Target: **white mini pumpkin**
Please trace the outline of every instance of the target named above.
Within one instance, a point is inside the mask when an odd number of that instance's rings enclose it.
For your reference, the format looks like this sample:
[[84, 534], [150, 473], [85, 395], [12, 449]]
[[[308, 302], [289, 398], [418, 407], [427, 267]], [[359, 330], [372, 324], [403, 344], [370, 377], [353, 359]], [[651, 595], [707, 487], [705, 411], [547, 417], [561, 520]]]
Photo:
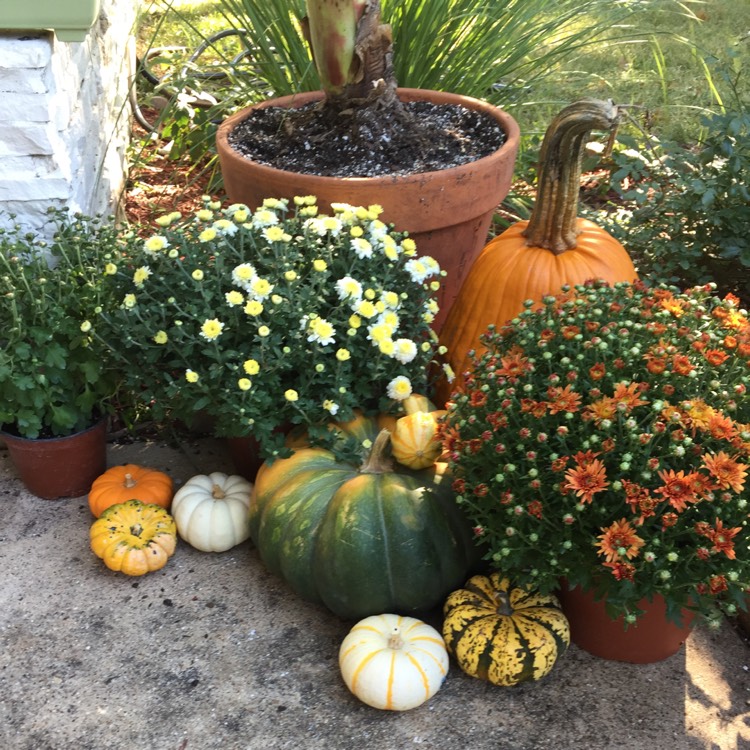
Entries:
[[188, 480], [175, 494], [170, 511], [174, 519], [180, 537], [197, 549], [208, 552], [223, 552], [239, 544], [249, 537], [249, 503], [253, 485], [241, 476], [214, 472], [208, 475], [197, 475]]
[[343, 679], [350, 691], [364, 703], [378, 709], [401, 711], [417, 707], [433, 696], [441, 686], [448, 672], [449, 659], [443, 638], [437, 630], [418, 619], [392, 614], [382, 614], [367, 617], [356, 624], [342, 642], [339, 654], [339, 665]]

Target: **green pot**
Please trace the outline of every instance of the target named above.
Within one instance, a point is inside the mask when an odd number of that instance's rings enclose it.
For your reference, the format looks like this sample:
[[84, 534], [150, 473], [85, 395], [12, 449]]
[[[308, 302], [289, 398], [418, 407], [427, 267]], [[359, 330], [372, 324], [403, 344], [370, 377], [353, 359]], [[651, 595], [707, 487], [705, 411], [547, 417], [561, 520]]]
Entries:
[[0, 4], [0, 29], [15, 30], [32, 30], [53, 29], [60, 40], [66, 42], [82, 42], [98, 16], [102, 0], [35, 0], [31, 3], [27, 0], [3, 0]]

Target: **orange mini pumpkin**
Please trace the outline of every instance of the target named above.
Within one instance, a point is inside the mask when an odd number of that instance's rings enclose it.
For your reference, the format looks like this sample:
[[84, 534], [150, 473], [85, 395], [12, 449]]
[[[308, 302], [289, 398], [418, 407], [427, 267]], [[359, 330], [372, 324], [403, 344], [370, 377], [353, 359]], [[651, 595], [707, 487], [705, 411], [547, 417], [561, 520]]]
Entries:
[[88, 496], [89, 504], [92, 514], [98, 518], [108, 507], [135, 499], [147, 504], [156, 504], [168, 510], [173, 497], [173, 481], [166, 473], [134, 464], [126, 464], [112, 467], [94, 481]]
[[437, 384], [436, 395], [438, 403], [448, 401], [452, 389], [462, 386], [464, 372], [472, 367], [469, 352], [484, 353], [478, 337], [491, 325], [501, 326], [521, 312], [527, 299], [539, 304], [544, 296], [559, 293], [564, 285], [580, 284], [591, 279], [602, 279], [610, 283], [634, 281], [637, 277], [633, 263], [622, 244], [596, 224], [577, 216], [582, 160], [586, 143], [592, 129], [614, 129], [619, 119], [618, 109], [612, 102], [586, 99], [572, 104], [561, 111], [548, 127], [541, 149], [538, 185], [535, 206], [529, 220], [517, 222], [488, 243], [470, 270], [441, 331], [439, 342], [447, 348], [447, 362], [457, 378], [450, 386], [444, 378]]

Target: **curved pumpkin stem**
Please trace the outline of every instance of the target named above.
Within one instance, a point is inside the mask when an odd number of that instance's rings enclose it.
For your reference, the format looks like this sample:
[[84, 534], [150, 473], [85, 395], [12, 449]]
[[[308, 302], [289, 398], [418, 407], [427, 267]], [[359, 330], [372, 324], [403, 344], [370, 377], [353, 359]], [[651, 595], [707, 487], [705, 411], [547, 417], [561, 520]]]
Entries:
[[547, 130], [540, 151], [540, 167], [535, 205], [524, 233], [527, 246], [547, 248], [557, 255], [576, 247], [579, 190], [584, 150], [591, 130], [596, 129], [614, 130], [619, 122], [619, 109], [612, 101], [585, 99], [567, 106], [554, 118]]
[[382, 429], [377, 436], [369, 454], [364, 461], [360, 469], [360, 473], [371, 474], [378, 474], [385, 473], [392, 471], [393, 465], [391, 460], [386, 454], [386, 450], [390, 442], [391, 432], [386, 429]]

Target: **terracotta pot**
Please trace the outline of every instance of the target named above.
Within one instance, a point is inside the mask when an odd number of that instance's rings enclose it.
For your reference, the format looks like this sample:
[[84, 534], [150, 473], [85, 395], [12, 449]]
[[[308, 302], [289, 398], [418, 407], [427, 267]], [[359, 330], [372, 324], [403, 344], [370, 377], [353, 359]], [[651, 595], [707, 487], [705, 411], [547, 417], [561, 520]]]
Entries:
[[258, 441], [252, 436], [240, 437], [225, 438], [228, 453], [237, 474], [254, 483], [259, 469], [263, 462], [263, 460], [260, 455], [260, 447]]
[[454, 94], [415, 89], [397, 89], [401, 101], [428, 101], [440, 104], [452, 104], [487, 113], [495, 119], [506, 133], [507, 141], [498, 151], [465, 165], [432, 172], [401, 176], [384, 176], [364, 178], [326, 177], [285, 171], [254, 162], [234, 150], [229, 143], [228, 135], [253, 109], [269, 107], [299, 107], [322, 98], [322, 92], [309, 92], [266, 101], [240, 111], [222, 123], [217, 132], [217, 147], [225, 188], [230, 199], [257, 208], [267, 196], [292, 198], [297, 195], [316, 195], [321, 209], [329, 211], [331, 202], [345, 202], [355, 205], [379, 204], [384, 208], [383, 221], [394, 224], [397, 231], [408, 231], [417, 244], [418, 254], [433, 256], [448, 273], [438, 297], [441, 310], [433, 326], [438, 332], [469, 269], [486, 243], [489, 228], [495, 209], [507, 194], [510, 187], [520, 136], [518, 125], [510, 115], [486, 102]]
[[676, 653], [688, 637], [692, 629], [693, 614], [687, 611], [683, 612], [682, 628], [666, 618], [666, 603], [661, 595], [655, 595], [652, 601], [644, 599], [639, 602], [638, 607], [646, 612], [634, 624], [625, 629], [624, 618], [612, 619], [606, 613], [604, 600], [595, 600], [593, 594], [578, 587], [570, 589], [563, 583], [559, 592], [562, 608], [570, 624], [572, 642], [593, 655], [606, 659], [640, 664], [658, 662]]
[[64, 437], [44, 439], [31, 439], [19, 437], [2, 431], [2, 437], [6, 444], [12, 461], [23, 483], [31, 493], [41, 498], [52, 500], [86, 495], [95, 479], [106, 470], [106, 420], [102, 420], [87, 430]]

